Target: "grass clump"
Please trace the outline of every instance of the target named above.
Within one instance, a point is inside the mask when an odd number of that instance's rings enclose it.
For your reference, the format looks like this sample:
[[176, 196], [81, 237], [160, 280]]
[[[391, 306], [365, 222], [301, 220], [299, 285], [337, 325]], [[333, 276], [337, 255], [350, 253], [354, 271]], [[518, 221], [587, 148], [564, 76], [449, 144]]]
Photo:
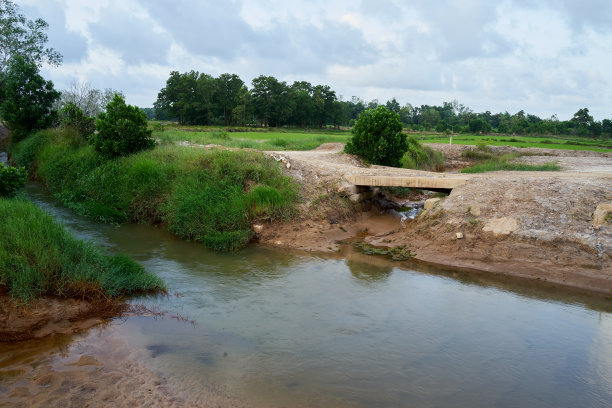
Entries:
[[49, 215], [31, 202], [13, 199], [0, 199], [0, 280], [0, 285], [5, 286], [13, 298], [26, 302], [43, 295], [67, 298], [72, 297], [95, 301], [107, 300], [130, 294], [161, 291], [165, 290], [163, 282], [157, 277], [146, 272], [143, 267], [128, 257], [122, 254], [111, 256], [104, 254], [92, 244], [77, 239]]
[[276, 162], [260, 152], [243, 150], [233, 151], [222, 149], [200, 149], [171, 145], [161, 146], [124, 157], [104, 161], [88, 144], [68, 145], [63, 132], [57, 132], [31, 154], [36, 158], [36, 167], [33, 174], [50, 188], [57, 198], [76, 211], [102, 221], [115, 223], [134, 222], [150, 224], [164, 223], [170, 231], [186, 239], [198, 241], [215, 250], [233, 250], [244, 246], [252, 236], [251, 224], [256, 221], [271, 221], [285, 219], [294, 213], [298, 194], [297, 185], [287, 176], [283, 175]]
[[408, 147], [406, 152], [400, 161], [403, 168], [415, 169], [431, 171], [437, 171], [441, 172], [444, 171], [446, 159], [442, 153], [427, 146], [423, 146], [414, 136], [409, 136], [407, 139], [407, 145]]
[[376, 247], [364, 242], [360, 242], [354, 245], [358, 249], [363, 253], [367, 255], [383, 255], [390, 256], [392, 260], [399, 261], [407, 260], [414, 256], [404, 245], [400, 246], [388, 248], [386, 247]]

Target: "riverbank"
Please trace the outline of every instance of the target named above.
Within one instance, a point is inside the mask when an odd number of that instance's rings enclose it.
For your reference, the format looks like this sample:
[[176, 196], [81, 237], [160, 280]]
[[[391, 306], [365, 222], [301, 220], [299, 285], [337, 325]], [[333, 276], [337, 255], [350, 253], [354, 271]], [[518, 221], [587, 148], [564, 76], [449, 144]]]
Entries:
[[[380, 215], [380, 209], [368, 202], [352, 203], [342, 197], [342, 176], [346, 174], [367, 174], [378, 171], [394, 175], [411, 174], [410, 170], [366, 166], [354, 158], [341, 153], [342, 145], [333, 144], [308, 152], [272, 152], [291, 165], [286, 172], [300, 182], [303, 202], [300, 219], [290, 224], [267, 224], [259, 235], [259, 242], [273, 246], [330, 252], [338, 250], [338, 242], [359, 234], [369, 244], [384, 247], [407, 247], [417, 259], [436, 264], [544, 281], [558, 285], [580, 289], [606, 296], [612, 295], [612, 225], [608, 219], [593, 220], [593, 213], [604, 211], [612, 201], [612, 154], [529, 148], [527, 160], [533, 163], [555, 160], [561, 165], [561, 172], [503, 172], [487, 173], [471, 178], [467, 184], [454, 188], [449, 196], [431, 201], [433, 208], [420, 214], [416, 220], [402, 223], [392, 215]], [[461, 152], [470, 147], [458, 146], [441, 146], [455, 167], [461, 159]], [[504, 152], [518, 149], [500, 147]]]

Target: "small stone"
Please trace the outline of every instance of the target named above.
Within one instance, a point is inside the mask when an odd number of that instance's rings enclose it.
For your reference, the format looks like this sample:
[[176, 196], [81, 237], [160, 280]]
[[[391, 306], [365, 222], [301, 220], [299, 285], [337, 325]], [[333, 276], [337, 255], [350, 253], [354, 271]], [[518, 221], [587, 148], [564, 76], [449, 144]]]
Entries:
[[612, 213], [612, 204], [599, 204], [596, 208], [593, 214], [593, 223], [595, 228], [597, 229], [601, 226], [606, 225], [606, 218], [609, 213]]
[[463, 239], [464, 237], [463, 233], [459, 232], [457, 232], [456, 235], [456, 239]]
[[253, 229], [256, 234], [260, 234], [263, 231], [264, 227], [263, 225], [259, 224], [254, 224], [253, 227]]
[[286, 168], [289, 169], [291, 168], [291, 165], [288, 161], [286, 164]]

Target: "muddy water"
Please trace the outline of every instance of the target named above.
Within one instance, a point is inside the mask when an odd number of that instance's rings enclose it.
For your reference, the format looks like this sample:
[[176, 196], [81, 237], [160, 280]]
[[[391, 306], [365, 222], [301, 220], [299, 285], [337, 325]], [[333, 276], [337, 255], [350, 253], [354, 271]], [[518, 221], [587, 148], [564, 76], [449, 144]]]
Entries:
[[[158, 228], [143, 226], [106, 226], [73, 215], [38, 189], [30, 187], [31, 196], [70, 227], [76, 234], [113, 250], [128, 253], [166, 281], [172, 293], [169, 297], [133, 300], [170, 313], [164, 317], [134, 316], [117, 320], [87, 334], [73, 337], [74, 349], [101, 348], [111, 360], [115, 344], [123, 344], [122, 356], [128, 356], [164, 378], [170, 387], [186, 398], [208, 389], [219, 390], [252, 406], [267, 407], [313, 406], [318, 407], [518, 407], [612, 407], [612, 305], [604, 300], [587, 305], [581, 296], [513, 281], [492, 281], [486, 278], [364, 256], [350, 252], [332, 257], [254, 247], [232, 254], [214, 254], [196, 244], [180, 241]], [[48, 343], [40, 350], [41, 359], [57, 358]], [[68, 358], [71, 351], [70, 340], [63, 340], [61, 358]], [[28, 354], [30, 360], [36, 359], [36, 349]]]

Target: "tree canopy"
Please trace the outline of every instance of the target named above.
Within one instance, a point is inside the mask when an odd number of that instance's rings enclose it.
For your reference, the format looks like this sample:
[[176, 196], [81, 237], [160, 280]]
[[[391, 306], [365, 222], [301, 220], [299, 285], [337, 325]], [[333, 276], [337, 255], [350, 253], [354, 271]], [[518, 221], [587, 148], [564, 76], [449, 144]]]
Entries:
[[55, 101], [60, 97], [60, 93], [54, 89], [53, 83], [44, 79], [39, 73], [38, 67], [32, 62], [26, 60], [20, 56], [16, 56], [10, 63], [4, 79], [4, 99], [0, 106], [0, 112], [3, 119], [12, 132], [13, 143], [27, 136], [31, 131], [48, 127], [55, 123], [58, 114], [53, 108]]
[[9, 0], [0, 0], [0, 73], [4, 73], [8, 67], [13, 57], [20, 56], [27, 61], [39, 66], [44, 62], [57, 66], [62, 63], [62, 56], [55, 50], [46, 46], [48, 39], [46, 32], [48, 25], [45, 21], [39, 18], [33, 21], [28, 19], [22, 14], [20, 14], [18, 6]]

